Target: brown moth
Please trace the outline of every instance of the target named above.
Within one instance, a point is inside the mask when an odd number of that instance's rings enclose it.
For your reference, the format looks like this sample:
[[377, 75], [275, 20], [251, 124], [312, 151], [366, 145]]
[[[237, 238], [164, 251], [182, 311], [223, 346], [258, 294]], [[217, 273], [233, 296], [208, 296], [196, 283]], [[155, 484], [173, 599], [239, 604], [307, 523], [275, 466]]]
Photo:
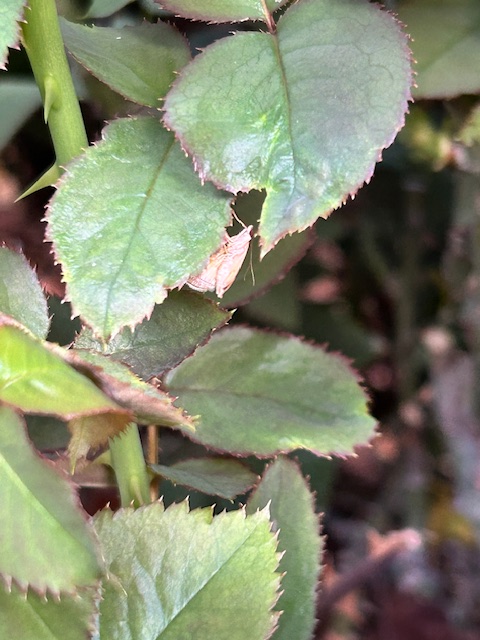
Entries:
[[233, 283], [243, 263], [247, 253], [251, 239], [253, 226], [246, 227], [238, 234], [231, 237], [225, 231], [224, 241], [217, 251], [210, 256], [208, 264], [200, 274], [192, 277], [187, 280], [187, 284], [193, 289], [200, 292], [209, 291], [215, 291], [216, 295], [221, 298]]

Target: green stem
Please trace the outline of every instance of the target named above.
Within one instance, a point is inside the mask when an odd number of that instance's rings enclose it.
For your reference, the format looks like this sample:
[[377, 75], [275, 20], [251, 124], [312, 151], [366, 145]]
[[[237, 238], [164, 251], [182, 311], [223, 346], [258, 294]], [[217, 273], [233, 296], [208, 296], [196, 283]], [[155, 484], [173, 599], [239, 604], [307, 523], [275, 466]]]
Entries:
[[123, 507], [132, 505], [136, 507], [150, 503], [150, 493], [149, 480], [137, 425], [132, 423], [125, 431], [110, 441], [110, 448], [111, 460], [115, 473], [120, 492], [121, 502]]
[[[82, 116], [72, 79], [61, 34], [56, 8], [55, 0], [31, 0], [25, 15], [26, 23], [22, 25], [24, 43], [36, 81], [43, 99], [45, 120], [48, 124], [56, 154], [56, 164], [63, 167], [89, 146]], [[111, 457], [120, 491], [122, 505], [127, 506], [132, 503], [136, 506], [150, 502], [149, 483], [146, 466], [137, 426], [132, 423], [124, 433], [110, 442]]]
[[45, 120], [48, 124], [55, 150], [57, 164], [63, 167], [88, 147], [88, 141], [80, 108], [74, 87], [65, 51], [54, 0], [32, 0], [25, 13], [26, 23], [22, 24], [24, 45], [30, 61], [35, 78], [43, 99]]

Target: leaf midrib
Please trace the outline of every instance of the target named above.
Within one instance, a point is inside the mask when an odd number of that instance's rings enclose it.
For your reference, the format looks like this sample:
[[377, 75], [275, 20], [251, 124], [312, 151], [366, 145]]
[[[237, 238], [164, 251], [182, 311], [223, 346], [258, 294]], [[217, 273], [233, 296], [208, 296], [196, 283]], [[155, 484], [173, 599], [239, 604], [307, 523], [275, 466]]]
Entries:
[[176, 620], [200, 593], [207, 587], [217, 574], [227, 566], [250, 538], [255, 533], [257, 529], [262, 523], [260, 521], [248, 534], [232, 551], [225, 562], [217, 568], [207, 577], [205, 579], [204, 583], [191, 594], [189, 596], [177, 613], [174, 614], [167, 624], [156, 638], [156, 640], [161, 640], [164, 631], [167, 631], [169, 626]]

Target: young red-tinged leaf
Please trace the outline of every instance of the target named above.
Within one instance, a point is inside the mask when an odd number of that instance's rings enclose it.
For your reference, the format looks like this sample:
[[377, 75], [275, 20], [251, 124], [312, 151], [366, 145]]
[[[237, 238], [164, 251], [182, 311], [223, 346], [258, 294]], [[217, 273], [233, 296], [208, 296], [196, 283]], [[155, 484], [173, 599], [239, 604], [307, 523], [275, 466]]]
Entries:
[[0, 7], [0, 70], [5, 69], [8, 57], [8, 48], [18, 48], [18, 44], [20, 37], [20, 30], [19, 23], [23, 17], [25, 5], [27, 4], [27, 0], [2, 0], [2, 4]]
[[39, 338], [45, 339], [50, 325], [46, 299], [36, 275], [24, 256], [17, 253], [5, 247], [0, 247], [0, 312], [10, 316], [26, 327]]
[[451, 98], [464, 94], [480, 93], [480, 3], [476, 0], [408, 0], [398, 5], [398, 14], [411, 38], [412, 55], [415, 60], [416, 86], [413, 91], [414, 98]]
[[76, 350], [64, 351], [66, 360], [75, 368], [89, 376], [102, 391], [119, 405], [133, 414], [135, 422], [143, 424], [156, 424], [191, 432], [195, 430], [194, 421], [181, 410], [173, 405], [174, 399], [160, 389], [141, 380], [126, 366], [110, 359], [102, 354]]
[[270, 636], [276, 624], [277, 614], [271, 610], [276, 601], [280, 577], [275, 571], [278, 564], [275, 536], [271, 532], [266, 511], [246, 517], [243, 510], [227, 512], [213, 518], [211, 509], [200, 509], [189, 512], [187, 503], [175, 504], [166, 509], [158, 502], [139, 509], [122, 509], [115, 514], [109, 511], [101, 512], [95, 519], [95, 525], [108, 571], [103, 587], [100, 608], [100, 640], [137, 640], [178, 640], [183, 637], [201, 640], [262, 640]]
[[191, 437], [208, 447], [240, 455], [268, 456], [301, 448], [308, 449], [319, 454], [349, 454], [355, 445], [368, 441], [374, 434], [375, 420], [368, 414], [367, 399], [355, 373], [341, 357], [328, 353], [322, 348], [304, 342], [292, 336], [288, 337], [242, 327], [224, 329], [213, 335], [210, 341], [165, 377], [166, 388], [179, 398], [178, 403], [192, 415], [199, 415], [196, 433]]
[[76, 313], [81, 315], [104, 340], [127, 325], [133, 327], [151, 314], [155, 303], [161, 303], [167, 296], [167, 288], [177, 287], [205, 265], [210, 255], [218, 248], [230, 219], [229, 196], [210, 185], [202, 185], [173, 137], [153, 118], [119, 119], [108, 126], [101, 142], [71, 164], [52, 201], [48, 219], [48, 233], [62, 266], [68, 296]]
[[174, 484], [179, 484], [209, 495], [214, 495], [231, 500], [238, 495], [246, 493], [258, 479], [258, 476], [236, 459], [213, 458], [195, 458], [181, 461], [169, 466], [154, 464], [150, 465], [150, 469], [156, 474], [168, 480]]
[[[34, 453], [26, 437], [24, 423], [12, 409], [2, 406], [0, 410], [0, 503], [2, 507], [2, 520], [0, 528], [0, 574], [8, 584], [12, 580], [24, 590], [28, 587], [42, 594], [48, 592], [56, 595], [65, 591], [72, 593], [82, 586], [93, 585], [100, 576], [99, 559], [92, 535], [83, 516], [72, 486]], [[25, 637], [20, 635], [0, 635], [4, 637]], [[2, 616], [0, 605], [0, 622]]]
[[89, 27], [60, 19], [61, 28], [66, 47], [75, 58], [79, 62], [95, 76], [129, 100], [151, 107], [158, 107], [161, 99], [165, 96], [176, 74], [190, 59], [190, 52], [187, 42], [179, 32], [171, 26], [162, 22], [151, 24], [146, 22], [132, 27], [117, 28], [105, 27]]
[[266, 10], [271, 13], [285, 4], [287, 0], [245, 0], [210, 0], [207, 2], [201, 3], [196, 0], [154, 0], [163, 7], [181, 16], [195, 20], [201, 20], [211, 22], [235, 22], [247, 20], [256, 20], [267, 21]]
[[0, 583], [0, 637], [7, 639], [24, 640], [86, 640], [94, 630], [94, 622], [96, 611], [96, 590], [88, 589], [83, 589], [73, 596], [63, 594], [61, 600], [46, 600], [30, 590], [27, 595], [14, 587], [8, 592]]
[[279, 531], [279, 550], [284, 551], [279, 568], [282, 572], [282, 593], [275, 608], [283, 612], [280, 618], [278, 628], [273, 636], [273, 640], [311, 640], [316, 620], [315, 615], [321, 556], [323, 548], [319, 518], [315, 511], [314, 499], [305, 480], [296, 464], [287, 458], [281, 457], [267, 468], [259, 485], [252, 495], [247, 506], [247, 513], [253, 513], [269, 504], [271, 516], [275, 529]]
[[406, 38], [391, 15], [370, 2], [355, 0], [301, 0], [291, 6], [279, 20], [275, 33], [245, 32], [215, 42], [183, 69], [165, 102], [165, 123], [175, 131], [185, 150], [191, 155], [201, 176], [232, 192], [265, 188], [267, 193], [259, 228], [264, 255], [284, 236], [312, 225], [319, 216], [326, 217], [371, 178], [375, 164], [403, 125], [411, 83], [410, 55]]

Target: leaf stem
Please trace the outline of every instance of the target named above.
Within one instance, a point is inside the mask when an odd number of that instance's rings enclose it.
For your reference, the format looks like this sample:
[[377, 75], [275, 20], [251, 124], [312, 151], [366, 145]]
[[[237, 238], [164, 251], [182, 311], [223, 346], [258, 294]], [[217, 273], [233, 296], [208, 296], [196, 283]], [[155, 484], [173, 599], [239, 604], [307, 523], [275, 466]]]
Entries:
[[261, 3], [264, 14], [267, 27], [270, 33], [273, 34], [276, 32], [276, 25], [272, 15], [269, 10], [266, 3], [266, 0], [261, 0]]
[[149, 480], [138, 429], [137, 424], [131, 423], [124, 432], [110, 441], [111, 462], [114, 469], [120, 493], [122, 507], [132, 506], [137, 507], [150, 503], [150, 495]]
[[55, 0], [33, 0], [27, 8], [25, 14], [26, 22], [22, 26], [24, 45], [38, 86], [44, 103], [44, 116], [49, 128], [55, 150], [57, 164], [63, 167], [89, 145], [83, 120], [71, 75], [60, 30]]

